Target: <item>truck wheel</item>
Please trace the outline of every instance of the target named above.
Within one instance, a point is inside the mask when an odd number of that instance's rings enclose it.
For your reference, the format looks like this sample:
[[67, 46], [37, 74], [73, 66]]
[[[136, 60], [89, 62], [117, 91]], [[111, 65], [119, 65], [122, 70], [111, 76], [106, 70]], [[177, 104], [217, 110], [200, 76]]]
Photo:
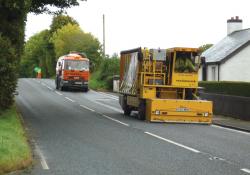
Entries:
[[56, 78], [56, 88], [58, 91], [59, 87], [58, 78]]
[[132, 110], [130, 106], [128, 104], [127, 106], [127, 101], [124, 97], [123, 101], [123, 105], [124, 115], [129, 116], [130, 115]]
[[146, 104], [145, 100], [140, 100], [140, 103], [138, 109], [138, 119], [141, 120], [145, 120], [146, 116]]
[[84, 91], [82, 92], [88, 92], [89, 88], [88, 90], [88, 86], [87, 89], [85, 86], [82, 90]]
[[59, 89], [60, 91], [64, 91], [64, 88], [62, 84], [61, 86], [60, 80], [58, 84], [59, 84]]
[[129, 116], [130, 115], [132, 110], [131, 110], [130, 106], [126, 105], [124, 108], [124, 115]]

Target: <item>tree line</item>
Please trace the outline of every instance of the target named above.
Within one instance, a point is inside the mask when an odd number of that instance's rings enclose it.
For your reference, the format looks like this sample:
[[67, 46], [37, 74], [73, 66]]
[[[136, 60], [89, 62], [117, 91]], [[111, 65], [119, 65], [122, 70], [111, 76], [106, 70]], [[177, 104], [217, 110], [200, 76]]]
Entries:
[[42, 71], [42, 77], [47, 78], [53, 77], [55, 74], [55, 67], [57, 59], [61, 56], [67, 54], [71, 51], [84, 52], [91, 61], [91, 70], [93, 71], [99, 64], [102, 57], [101, 46], [100, 42], [93, 35], [89, 33], [85, 33], [80, 27], [77, 21], [71, 17], [67, 15], [60, 14], [54, 16], [49, 30], [44, 30], [34, 35], [25, 43], [24, 52], [23, 56], [21, 58], [20, 73], [20, 77], [35, 77], [37, 73], [33, 70], [37, 67], [40, 67]]
[[[0, 0], [0, 19], [1, 23], [0, 28], [0, 110], [5, 109], [9, 107], [13, 104], [14, 95], [13, 95], [16, 88], [20, 59], [23, 52], [24, 44], [24, 34], [26, 21], [28, 12], [32, 12], [38, 14], [46, 12], [49, 13], [55, 13], [67, 8], [74, 6], [79, 5], [79, 1], [75, 0], [20, 0]], [[52, 6], [57, 7], [57, 11], [51, 11], [47, 6]]]

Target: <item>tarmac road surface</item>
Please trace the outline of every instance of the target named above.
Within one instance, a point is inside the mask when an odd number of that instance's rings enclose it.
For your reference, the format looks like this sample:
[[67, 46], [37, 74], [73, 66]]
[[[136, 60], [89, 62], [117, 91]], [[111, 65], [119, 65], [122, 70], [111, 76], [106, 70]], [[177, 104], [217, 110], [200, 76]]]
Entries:
[[16, 98], [17, 105], [22, 115], [34, 149], [35, 159], [34, 167], [22, 174], [47, 175], [135, 175], [239, 175], [250, 174], [250, 133], [241, 132], [211, 125], [151, 123], [138, 120], [134, 117], [136, 113], [129, 117], [124, 116], [118, 102], [118, 96], [111, 94], [99, 92], [91, 90], [86, 93], [78, 91], [57, 91], [53, 80], [47, 79], [19, 79], [18, 88], [19, 95]]

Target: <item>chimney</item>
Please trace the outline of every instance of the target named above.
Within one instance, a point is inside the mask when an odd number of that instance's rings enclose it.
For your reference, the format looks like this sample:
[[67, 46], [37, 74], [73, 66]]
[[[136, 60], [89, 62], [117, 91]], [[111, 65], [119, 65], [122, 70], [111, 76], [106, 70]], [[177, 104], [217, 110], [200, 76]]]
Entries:
[[239, 16], [235, 16], [235, 18], [233, 17], [230, 18], [232, 19], [228, 19], [227, 22], [227, 35], [228, 35], [234, 32], [235, 31], [242, 30], [242, 21], [243, 20], [239, 19]]

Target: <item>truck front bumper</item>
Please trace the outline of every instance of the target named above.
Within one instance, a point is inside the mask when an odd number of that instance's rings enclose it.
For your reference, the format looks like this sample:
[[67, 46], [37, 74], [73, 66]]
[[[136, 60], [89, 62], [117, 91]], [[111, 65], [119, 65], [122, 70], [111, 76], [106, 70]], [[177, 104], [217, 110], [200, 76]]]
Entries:
[[61, 83], [62, 86], [64, 87], [68, 87], [83, 88], [88, 88], [88, 81], [81, 81], [77, 80], [79, 81], [75, 80], [62, 80]]
[[146, 118], [148, 121], [155, 122], [161, 122], [182, 123], [198, 123], [211, 124], [213, 112], [212, 111], [212, 103], [211, 101], [199, 100], [183, 100], [161, 99], [147, 99], [146, 102]]

